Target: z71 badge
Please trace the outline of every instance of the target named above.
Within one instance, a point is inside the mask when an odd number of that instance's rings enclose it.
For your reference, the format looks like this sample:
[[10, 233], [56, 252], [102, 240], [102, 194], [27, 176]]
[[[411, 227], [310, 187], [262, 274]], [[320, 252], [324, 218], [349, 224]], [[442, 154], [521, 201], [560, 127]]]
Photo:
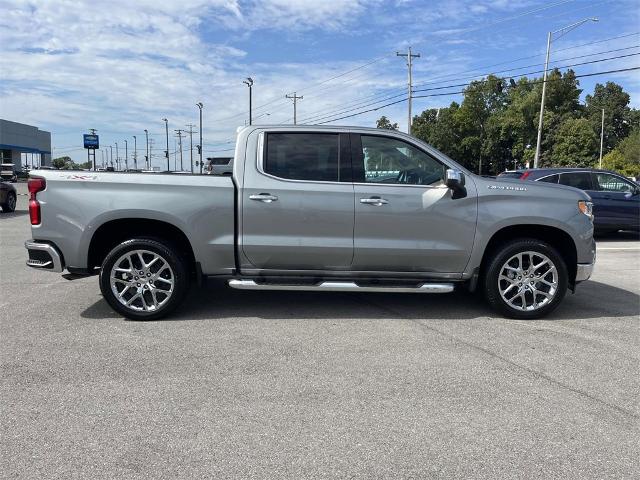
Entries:
[[525, 187], [504, 186], [500, 185], [488, 185], [488, 189], [496, 190], [500, 190], [521, 191], [527, 191], [527, 188]]

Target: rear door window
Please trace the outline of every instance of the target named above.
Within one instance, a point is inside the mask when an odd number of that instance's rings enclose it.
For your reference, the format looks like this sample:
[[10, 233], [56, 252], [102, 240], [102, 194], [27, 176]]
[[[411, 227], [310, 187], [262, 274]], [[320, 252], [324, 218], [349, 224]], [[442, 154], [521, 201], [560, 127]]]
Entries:
[[265, 140], [266, 144], [263, 168], [266, 173], [285, 179], [316, 181], [339, 181], [339, 164], [340, 138], [339, 134], [327, 133], [268, 133]]
[[545, 177], [544, 177], [538, 180], [539, 182], [552, 183], [558, 183], [559, 178], [559, 174], [556, 174]]
[[623, 193], [631, 192], [634, 190], [633, 186], [628, 182], [614, 175], [603, 173], [597, 173], [593, 176], [595, 176], [596, 184], [595, 186], [597, 191], [618, 192], [625, 192]]
[[577, 188], [583, 190], [592, 190], [591, 174], [588, 172], [571, 172], [569, 173], [563, 173], [560, 175], [559, 182], [560, 184], [569, 186]]

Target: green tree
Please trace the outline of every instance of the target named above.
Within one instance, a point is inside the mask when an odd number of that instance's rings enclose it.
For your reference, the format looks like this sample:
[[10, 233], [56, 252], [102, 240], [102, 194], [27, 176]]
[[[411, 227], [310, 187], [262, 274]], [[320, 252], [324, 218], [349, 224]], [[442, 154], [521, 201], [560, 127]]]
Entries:
[[636, 127], [627, 137], [620, 142], [617, 148], [613, 150], [603, 157], [603, 168], [616, 171], [627, 176], [640, 176], [640, 127]]
[[464, 164], [464, 158], [460, 149], [460, 144], [461, 138], [458, 126], [456, 122], [456, 113], [460, 106], [456, 102], [452, 102], [449, 107], [436, 109], [429, 109], [424, 111], [413, 119], [412, 134], [416, 137], [428, 143], [460, 163]]
[[598, 149], [598, 140], [588, 120], [584, 118], [569, 119], [560, 125], [555, 136], [556, 140], [550, 156], [550, 163], [554, 166], [585, 167], [590, 167], [594, 165]]
[[629, 107], [630, 97], [621, 86], [613, 82], [608, 82], [604, 85], [600, 84], [596, 84], [593, 95], [587, 95], [585, 100], [586, 104], [586, 113], [594, 131], [600, 137], [602, 122], [602, 111], [604, 108], [604, 146], [603, 151], [606, 153], [614, 149], [620, 142], [624, 138], [628, 135], [631, 130], [633, 121], [631, 111]]
[[71, 164], [73, 163], [71, 158], [67, 156], [62, 156], [64, 157], [59, 157], [52, 160], [52, 166], [57, 169], [68, 169]]
[[382, 129], [394, 130], [398, 130], [398, 123], [391, 123], [391, 122], [387, 117], [383, 115], [381, 118], [376, 121], [376, 127]]

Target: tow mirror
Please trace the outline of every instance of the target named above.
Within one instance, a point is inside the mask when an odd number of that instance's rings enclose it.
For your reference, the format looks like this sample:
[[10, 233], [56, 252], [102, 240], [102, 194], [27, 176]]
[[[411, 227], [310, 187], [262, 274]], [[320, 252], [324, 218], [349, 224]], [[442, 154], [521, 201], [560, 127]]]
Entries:
[[452, 191], [452, 199], [462, 198], [466, 196], [467, 192], [465, 186], [465, 177], [462, 171], [452, 169], [447, 169], [446, 171], [445, 182], [446, 186]]

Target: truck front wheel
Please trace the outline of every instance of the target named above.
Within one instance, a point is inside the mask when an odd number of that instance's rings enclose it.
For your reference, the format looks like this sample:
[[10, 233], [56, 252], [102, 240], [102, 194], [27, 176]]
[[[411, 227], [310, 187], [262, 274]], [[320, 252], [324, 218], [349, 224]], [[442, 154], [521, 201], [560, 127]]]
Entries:
[[152, 320], [161, 318], [172, 312], [182, 301], [188, 289], [189, 278], [185, 262], [171, 245], [160, 240], [145, 238], [134, 238], [121, 243], [111, 250], [103, 262], [100, 275], [100, 288], [105, 299], [114, 310], [131, 320]]
[[505, 316], [520, 319], [533, 319], [545, 316], [557, 307], [566, 294], [568, 282], [567, 267], [561, 255], [548, 243], [533, 239], [518, 239], [506, 243], [493, 253], [487, 264], [484, 279], [484, 294], [489, 304]]

